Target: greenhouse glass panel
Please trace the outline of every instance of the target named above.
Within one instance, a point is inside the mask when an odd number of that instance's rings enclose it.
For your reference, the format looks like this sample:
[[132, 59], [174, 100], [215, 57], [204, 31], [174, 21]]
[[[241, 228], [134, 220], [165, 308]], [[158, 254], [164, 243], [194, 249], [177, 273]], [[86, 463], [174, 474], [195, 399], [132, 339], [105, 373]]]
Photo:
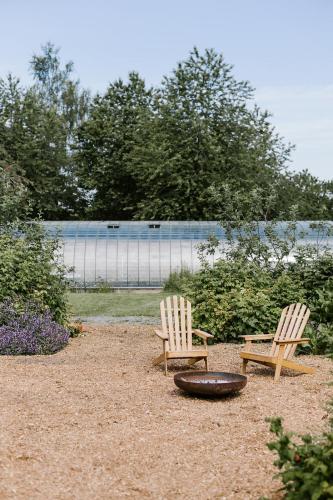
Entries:
[[[201, 267], [198, 255], [198, 245], [206, 241], [211, 236], [216, 236], [221, 242], [225, 241], [225, 234], [218, 222], [170, 221], [90, 221], [70, 222], [54, 221], [44, 223], [47, 233], [53, 236], [57, 234], [62, 242], [62, 257], [65, 265], [69, 268], [68, 277], [73, 287], [90, 288], [103, 286], [136, 288], [161, 287], [172, 272], [178, 272], [183, 269], [195, 271]], [[322, 243], [333, 249], [333, 236], [323, 237], [317, 229], [313, 228], [310, 222], [298, 222], [296, 233], [303, 243]], [[207, 259], [212, 263], [222, 255], [219, 250], [213, 255]], [[287, 226], [287, 222], [280, 222], [278, 228], [281, 233]], [[260, 228], [261, 235], [264, 230], [263, 222]], [[329, 222], [332, 229], [333, 223]]]

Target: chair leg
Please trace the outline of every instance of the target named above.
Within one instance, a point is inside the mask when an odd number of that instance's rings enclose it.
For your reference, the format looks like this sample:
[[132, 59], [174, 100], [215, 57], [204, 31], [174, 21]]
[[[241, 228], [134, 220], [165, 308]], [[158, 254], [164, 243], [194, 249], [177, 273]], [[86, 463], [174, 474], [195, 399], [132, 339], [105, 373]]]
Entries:
[[282, 366], [283, 358], [285, 350], [285, 345], [283, 344], [281, 345], [279, 345], [279, 349], [278, 354], [277, 361], [274, 378], [274, 382], [278, 382], [279, 380]]
[[205, 366], [206, 371], [208, 371], [208, 362], [207, 357], [204, 358]]
[[246, 370], [248, 362], [248, 360], [247, 359], [243, 359], [241, 368], [241, 372], [242, 374], [246, 374]]
[[278, 382], [280, 378], [281, 369], [282, 365], [278, 363], [276, 366], [275, 370], [274, 381], [274, 382]]
[[167, 355], [165, 349], [164, 350], [164, 365], [165, 377], [167, 374]]

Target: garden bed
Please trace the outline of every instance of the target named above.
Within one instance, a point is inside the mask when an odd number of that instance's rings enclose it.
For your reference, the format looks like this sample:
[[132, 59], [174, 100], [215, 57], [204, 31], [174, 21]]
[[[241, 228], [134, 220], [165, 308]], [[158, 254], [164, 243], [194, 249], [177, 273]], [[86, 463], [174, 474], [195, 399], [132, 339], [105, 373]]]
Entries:
[[[64, 350], [51, 356], [0, 357], [0, 373], [2, 384], [0, 396], [1, 450], [0, 459], [1, 467], [0, 498], [68, 499], [144, 498], [257, 499], [262, 495], [280, 499], [275, 492], [281, 483], [271, 479], [276, 470], [273, 466], [274, 455], [266, 448], [266, 441], [273, 440], [264, 417], [279, 415], [284, 417], [286, 429], [303, 433], [322, 431], [328, 421], [325, 405], [332, 392], [327, 383], [331, 378], [332, 362], [324, 357], [306, 356], [303, 362], [318, 369], [313, 376], [291, 374], [281, 377], [280, 384], [273, 384], [272, 373], [268, 368], [250, 365], [248, 386], [239, 395], [219, 400], [206, 400], [185, 395], [173, 384], [173, 375], [185, 366], [185, 362], [171, 363], [169, 375], [164, 377], [162, 367], [153, 367], [150, 360], [160, 352], [161, 343], [153, 334], [153, 326], [117, 325], [88, 325], [85, 335], [72, 340]], [[239, 345], [220, 345], [210, 346], [209, 364], [212, 370], [239, 372]]]

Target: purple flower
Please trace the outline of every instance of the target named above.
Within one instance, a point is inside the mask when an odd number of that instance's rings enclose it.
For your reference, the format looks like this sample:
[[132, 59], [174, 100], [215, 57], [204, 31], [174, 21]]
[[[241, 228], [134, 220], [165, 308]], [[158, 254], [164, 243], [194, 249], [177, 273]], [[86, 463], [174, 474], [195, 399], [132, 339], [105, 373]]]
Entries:
[[54, 321], [49, 310], [41, 311], [37, 304], [31, 302], [24, 305], [22, 310], [18, 310], [18, 305], [9, 301], [6, 301], [0, 304], [0, 354], [7, 355], [53, 354], [63, 348], [68, 343], [69, 337], [69, 333], [65, 328]]

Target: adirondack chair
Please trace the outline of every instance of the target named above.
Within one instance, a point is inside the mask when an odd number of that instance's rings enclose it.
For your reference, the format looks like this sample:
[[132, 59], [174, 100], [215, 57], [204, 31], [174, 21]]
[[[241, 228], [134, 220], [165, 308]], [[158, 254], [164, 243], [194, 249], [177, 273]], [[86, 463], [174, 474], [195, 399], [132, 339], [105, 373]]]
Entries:
[[[189, 365], [193, 364], [200, 360], [204, 359], [206, 371], [208, 369], [207, 356], [208, 356], [207, 343], [207, 339], [214, 336], [198, 329], [192, 329], [191, 303], [182, 297], [173, 296], [161, 301], [160, 306], [162, 330], [155, 330], [156, 335], [163, 341], [163, 353], [153, 360], [153, 364], [157, 365], [164, 361], [165, 371], [165, 376], [167, 373], [167, 359], [184, 359], [189, 358]], [[204, 344], [203, 348], [193, 348], [192, 343], [192, 335], [194, 334], [203, 339]]]
[[[247, 335], [241, 336], [246, 340], [245, 349], [240, 355], [243, 360], [241, 370], [244, 375], [246, 372], [247, 363], [251, 361], [275, 368], [274, 382], [278, 382], [282, 367], [309, 374], [314, 373], [315, 369], [290, 360], [295, 352], [298, 344], [304, 343], [308, 343], [310, 339], [301, 337], [307, 322], [311, 311], [304, 305], [299, 303], [289, 305], [283, 309], [275, 334], [269, 334]], [[262, 341], [264, 340], [273, 340], [269, 356], [252, 352], [252, 341]]]

